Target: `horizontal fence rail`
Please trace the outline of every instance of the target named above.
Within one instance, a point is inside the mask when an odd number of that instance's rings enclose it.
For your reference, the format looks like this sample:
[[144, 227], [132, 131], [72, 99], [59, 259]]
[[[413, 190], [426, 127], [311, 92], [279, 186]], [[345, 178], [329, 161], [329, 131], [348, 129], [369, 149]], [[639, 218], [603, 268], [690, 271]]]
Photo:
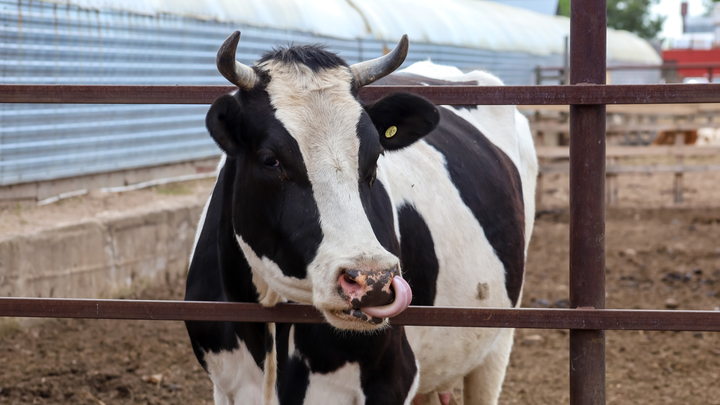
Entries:
[[[685, 103], [720, 103], [720, 84], [615, 85], [579, 84], [560, 86], [365, 86], [360, 91], [360, 98], [368, 103], [391, 93], [401, 91], [410, 92], [427, 98], [434, 103], [442, 105], [588, 105], [611, 104], [662, 104]], [[128, 104], [209, 104], [222, 95], [235, 90], [235, 86], [173, 86], [139, 85], [135, 86], [109, 85], [0, 85], [0, 103]]]
[[[493, 327], [516, 328], [597, 330], [720, 331], [720, 311], [677, 311], [590, 309], [528, 309], [433, 307], [411, 306], [399, 315], [391, 319], [391, 324], [400, 325], [454, 327]], [[0, 298], [0, 316], [142, 320], [172, 320], [301, 323], [323, 323], [323, 316], [313, 306], [297, 304], [280, 304], [272, 308], [250, 303], [132, 300], [108, 300], [41, 298]]]
[[[605, 172], [610, 174], [631, 173], [642, 173], [646, 174], [655, 173], [693, 173], [716, 172], [720, 172], [720, 165], [715, 164], [695, 165], [689, 165], [677, 164], [673, 165], [657, 164], [649, 165], [607, 165]], [[552, 173], [569, 173], [570, 167], [568, 163], [551, 163], [549, 164], [544, 164], [540, 167], [540, 171], [547, 174]]]
[[[647, 70], [670, 69], [720, 69], [720, 63], [665, 63], [667, 64], [647, 65], [624, 65], [620, 64], [616, 65], [610, 65], [605, 68], [609, 71], [624, 70]], [[536, 69], [543, 71], [554, 71], [566, 69], [566, 67], [560, 66], [540, 66]]]
[[[689, 156], [713, 156], [720, 155], [720, 146], [705, 146], [699, 147], [692, 145], [689, 146], [681, 145], [674, 146], [670, 145], [655, 145], [651, 146], [606, 146], [606, 153], [607, 157], [662, 157]], [[535, 148], [538, 158], [561, 158], [568, 159], [570, 155], [569, 147], [547, 147], [543, 146]]]

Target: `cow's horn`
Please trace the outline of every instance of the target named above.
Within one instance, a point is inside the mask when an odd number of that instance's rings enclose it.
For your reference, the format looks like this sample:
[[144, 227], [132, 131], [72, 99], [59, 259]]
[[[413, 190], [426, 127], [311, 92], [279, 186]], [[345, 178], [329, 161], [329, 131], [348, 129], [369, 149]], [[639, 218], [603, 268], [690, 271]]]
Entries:
[[224, 41], [217, 54], [216, 61], [218, 70], [226, 79], [240, 88], [246, 90], [252, 89], [258, 81], [258, 77], [250, 67], [236, 61], [236, 52], [238, 43], [241, 35], [240, 31], [236, 31]]
[[353, 76], [353, 82], [356, 89], [374, 82], [391, 73], [399, 67], [404, 61], [408, 53], [409, 43], [407, 35], [403, 35], [398, 45], [389, 53], [381, 57], [352, 65], [350, 69]]

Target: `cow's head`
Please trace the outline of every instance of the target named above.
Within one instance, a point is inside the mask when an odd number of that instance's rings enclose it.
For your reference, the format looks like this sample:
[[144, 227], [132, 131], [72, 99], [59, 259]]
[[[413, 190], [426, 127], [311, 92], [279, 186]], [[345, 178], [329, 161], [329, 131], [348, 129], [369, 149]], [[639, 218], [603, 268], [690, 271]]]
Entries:
[[[264, 304], [273, 305], [275, 291], [289, 300], [312, 304], [322, 311], [331, 324], [342, 329], [368, 330], [383, 327], [385, 318], [405, 310], [411, 299], [410, 288], [400, 276], [399, 259], [380, 244], [369, 219], [372, 209], [368, 204], [376, 176], [378, 158], [385, 151], [406, 147], [434, 129], [439, 119], [437, 108], [425, 99], [407, 94], [390, 95], [370, 105], [363, 106], [357, 99], [357, 89], [390, 73], [402, 64], [407, 53], [408, 43], [406, 36], [394, 51], [380, 58], [350, 66], [336, 55], [316, 46], [282, 48], [266, 54], [253, 68], [237, 63], [235, 55], [240, 33], [235, 31], [221, 47], [217, 57], [219, 71], [240, 89], [234, 94], [220, 97], [209, 110], [206, 122], [210, 134], [234, 163], [236, 178], [232, 193], [233, 225], [238, 243], [253, 269], [253, 278]], [[386, 225], [391, 232], [395, 229], [391, 217]]]

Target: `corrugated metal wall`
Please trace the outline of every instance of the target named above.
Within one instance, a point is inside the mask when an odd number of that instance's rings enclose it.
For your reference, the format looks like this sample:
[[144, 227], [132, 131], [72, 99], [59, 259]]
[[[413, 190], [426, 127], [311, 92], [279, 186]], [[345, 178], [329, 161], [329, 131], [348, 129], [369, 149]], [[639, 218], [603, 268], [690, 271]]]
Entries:
[[[373, 40], [345, 40], [317, 37], [307, 33], [198, 20], [173, 16], [154, 17], [113, 11], [90, 11], [71, 6], [32, 1], [0, 0], [0, 82], [6, 84], [193, 84], [227, 84], [215, 69], [215, 54], [222, 41], [236, 28], [243, 32], [238, 54], [239, 61], [249, 64], [275, 44], [324, 42], [350, 63], [379, 56], [384, 44]], [[84, 105], [0, 104], [0, 186], [170, 163], [213, 156], [220, 152], [204, 130], [204, 116], [209, 106], [177, 105]], [[486, 69], [497, 75], [508, 84], [532, 84], [534, 65], [559, 65], [561, 56], [540, 57], [519, 53], [501, 53], [411, 42], [411, 50], [406, 64], [430, 58], [438, 63], [453, 65], [465, 70]]]

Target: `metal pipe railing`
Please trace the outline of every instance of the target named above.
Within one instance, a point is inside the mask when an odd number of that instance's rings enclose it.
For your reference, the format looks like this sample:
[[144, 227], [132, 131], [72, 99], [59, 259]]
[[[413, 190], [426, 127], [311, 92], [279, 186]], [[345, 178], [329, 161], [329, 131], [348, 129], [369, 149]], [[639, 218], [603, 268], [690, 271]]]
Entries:
[[[570, 109], [570, 224], [569, 295], [571, 307], [601, 309], [605, 308], [605, 222], [606, 108], [605, 104], [587, 105], [571, 104]], [[602, 87], [606, 80], [606, 0], [572, 0], [571, 5], [570, 66], [569, 82], [575, 89]], [[592, 330], [570, 330], [570, 405], [605, 405], [605, 330], [601, 328]]]
[[[359, 97], [367, 103], [397, 91], [409, 92], [422, 96], [439, 105], [569, 105], [712, 103], [720, 103], [720, 84], [613, 85], [607, 85], [581, 82], [574, 85], [522, 86], [367, 86], [359, 90]], [[63, 103], [86, 104], [210, 104], [220, 96], [237, 89], [233, 86], [154, 86], [132, 85], [0, 85], [0, 103]]]
[[[533, 309], [434, 307], [412, 306], [389, 322], [395, 325], [435, 326], [448, 327], [494, 327], [548, 329], [597, 330], [720, 331], [720, 311], [680, 311], [597, 309]], [[0, 317], [34, 317], [179, 321], [184, 320], [207, 321], [252, 322], [323, 323], [322, 314], [310, 305], [292, 304], [279, 304], [271, 309], [258, 304], [246, 303], [100, 299], [27, 298], [0, 298]]]

